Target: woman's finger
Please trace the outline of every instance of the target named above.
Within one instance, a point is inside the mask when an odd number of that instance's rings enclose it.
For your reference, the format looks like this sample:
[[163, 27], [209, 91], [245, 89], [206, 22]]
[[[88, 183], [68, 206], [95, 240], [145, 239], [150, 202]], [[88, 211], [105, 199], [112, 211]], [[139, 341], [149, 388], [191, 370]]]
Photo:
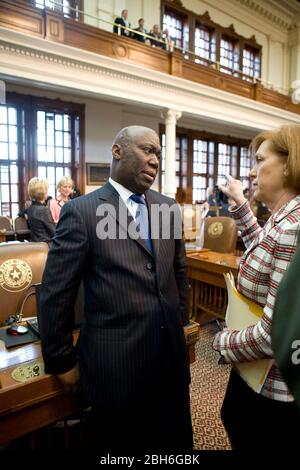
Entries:
[[225, 193], [227, 193], [228, 189], [228, 187], [222, 184], [218, 184], [218, 186], [219, 190]]

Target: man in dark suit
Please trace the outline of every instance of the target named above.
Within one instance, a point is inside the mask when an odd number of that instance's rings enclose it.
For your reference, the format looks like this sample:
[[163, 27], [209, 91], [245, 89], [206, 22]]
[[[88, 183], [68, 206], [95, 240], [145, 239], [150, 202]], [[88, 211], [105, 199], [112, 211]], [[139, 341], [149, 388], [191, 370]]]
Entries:
[[272, 325], [272, 347], [274, 351], [275, 360], [284, 379], [295, 399], [300, 410], [300, 278], [299, 274], [300, 260], [300, 240], [299, 238], [298, 248], [287, 272], [281, 281], [276, 300]]
[[[125, 9], [123, 11], [122, 9], [121, 17], [119, 17], [115, 18], [114, 22], [115, 24], [113, 27], [113, 31], [114, 33], [124, 35], [128, 37], [130, 36], [130, 32], [125, 28], [127, 28], [131, 26], [130, 23], [128, 23], [127, 19], [128, 15], [128, 11], [129, 10]], [[117, 25], [121, 25], [122, 27], [117, 26]]]
[[[41, 295], [41, 339], [46, 372], [58, 375], [67, 389], [76, 389], [80, 377], [81, 391], [94, 410], [94, 438], [97, 449], [156, 450], [190, 450], [192, 446], [192, 433], [189, 403], [189, 368], [183, 328], [188, 321], [188, 286], [184, 244], [179, 236], [181, 225], [176, 202], [150, 189], [157, 174], [161, 152], [159, 138], [153, 130], [138, 126], [132, 126], [119, 131], [112, 148], [111, 178], [103, 187], [90, 194], [75, 199], [64, 205], [45, 270]], [[85, 295], [84, 319], [81, 328], [79, 346], [79, 364], [76, 350], [73, 346], [74, 302], [81, 280], [83, 280]], [[155, 215], [158, 208], [171, 209], [168, 228], [161, 215]]]

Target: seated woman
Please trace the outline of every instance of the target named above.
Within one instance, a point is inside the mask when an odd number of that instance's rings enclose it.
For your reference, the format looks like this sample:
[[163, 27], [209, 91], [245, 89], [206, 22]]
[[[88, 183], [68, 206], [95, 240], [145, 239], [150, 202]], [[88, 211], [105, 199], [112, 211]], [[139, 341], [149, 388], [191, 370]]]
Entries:
[[58, 195], [56, 199], [50, 199], [49, 206], [54, 222], [57, 223], [59, 219], [61, 209], [64, 204], [69, 201], [71, 196], [73, 192], [74, 184], [73, 180], [65, 176], [58, 181], [57, 186]]
[[53, 220], [48, 206], [46, 202], [48, 195], [48, 188], [49, 186], [47, 181], [34, 177], [29, 181], [28, 188], [28, 192], [31, 200], [31, 204], [27, 210], [28, 224], [31, 231], [31, 241], [50, 243], [56, 229], [56, 226]]
[[[288, 268], [295, 252], [300, 226], [300, 125], [287, 125], [276, 129], [260, 133], [251, 143], [256, 162], [250, 173], [255, 199], [266, 204], [272, 212], [270, 217], [263, 228], [259, 226], [243, 193], [241, 182], [229, 176], [227, 185], [220, 185], [220, 189], [236, 204], [230, 207], [230, 211], [241, 233], [246, 249], [240, 261], [237, 289], [245, 296], [263, 307], [264, 314], [255, 324], [244, 329], [233, 331], [226, 329], [216, 335], [212, 346], [221, 354], [220, 363], [233, 364], [241, 362], [250, 362], [265, 358], [274, 358], [271, 342], [271, 330], [274, 305], [280, 281]], [[292, 450], [298, 446], [300, 423], [300, 413], [288, 388], [274, 362], [259, 394], [255, 392], [232, 369], [221, 412], [222, 420], [231, 442], [233, 448], [237, 450], [248, 449], [254, 445], [270, 449], [290, 448]]]

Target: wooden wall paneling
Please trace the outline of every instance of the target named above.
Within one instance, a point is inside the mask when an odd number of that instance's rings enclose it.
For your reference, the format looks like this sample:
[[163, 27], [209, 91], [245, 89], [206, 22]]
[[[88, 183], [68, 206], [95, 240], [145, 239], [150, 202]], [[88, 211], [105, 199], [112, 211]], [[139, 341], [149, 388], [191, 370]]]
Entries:
[[1, 0], [0, 5], [0, 26], [10, 29], [21, 31], [27, 34], [42, 37], [44, 37], [45, 32], [44, 29], [44, 19], [42, 10], [36, 8], [32, 6], [28, 3], [18, 3], [14, 1]]
[[231, 93], [237, 94], [248, 98], [253, 99], [254, 97], [254, 89], [253, 84], [245, 80], [241, 80], [241, 79], [230, 76], [227, 76], [223, 81], [223, 85], [222, 89]]
[[136, 42], [131, 40], [131, 44], [128, 50], [128, 59], [136, 63], [136, 62], [147, 67], [157, 71], [169, 74], [169, 58], [167, 52], [159, 48], [153, 48], [149, 46], [141, 44], [141, 45]]
[[74, 47], [76, 47], [103, 55], [123, 60], [128, 60], [135, 63], [138, 63], [148, 68], [169, 74], [169, 62], [168, 53], [162, 50], [145, 45], [131, 39], [122, 37], [112, 33], [87, 25], [80, 23], [74, 23], [72, 20], [64, 19], [64, 43]]
[[62, 15], [58, 13], [53, 12], [49, 10], [47, 10], [47, 12], [45, 16], [45, 38], [52, 41], [64, 43], [64, 19]]
[[[256, 84], [255, 97], [256, 100], [264, 103], [269, 104], [272, 106], [279, 107], [283, 109], [287, 109], [288, 102], [290, 101], [290, 98], [273, 90], [268, 89], [264, 87], [260, 84]], [[300, 112], [299, 108], [298, 113]]]
[[249, 98], [253, 98], [254, 94], [253, 88], [253, 84], [243, 80], [233, 77], [224, 74], [210, 67], [207, 67], [200, 64], [196, 64], [190, 61], [183, 61], [183, 78], [210, 86]]
[[183, 73], [183, 56], [181, 52], [175, 51], [174, 52], [169, 54], [169, 74], [179, 77], [182, 77]]
[[189, 80], [200, 83], [210, 86], [215, 87], [220, 87], [218, 81], [218, 76], [219, 76], [213, 68], [203, 66], [199, 64], [194, 63], [193, 61], [189, 61], [185, 60], [183, 63], [183, 72], [182, 74], [183, 78]]

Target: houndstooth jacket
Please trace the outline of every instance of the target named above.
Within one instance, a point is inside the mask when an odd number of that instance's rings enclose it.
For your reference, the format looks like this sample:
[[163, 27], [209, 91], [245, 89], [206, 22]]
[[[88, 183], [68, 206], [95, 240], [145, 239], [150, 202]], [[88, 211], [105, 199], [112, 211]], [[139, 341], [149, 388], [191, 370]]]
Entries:
[[[263, 316], [257, 324], [238, 331], [226, 330], [217, 334], [214, 339], [213, 348], [221, 353], [224, 362], [228, 363], [243, 362], [266, 358], [273, 358], [273, 352], [271, 346], [271, 329], [273, 312], [278, 286], [294, 255], [297, 245], [297, 240], [300, 229], [300, 195], [298, 195], [270, 217], [265, 226], [261, 229], [251, 210], [248, 201], [231, 213], [241, 233], [246, 249], [240, 263], [237, 287], [238, 291], [263, 307], [264, 312]], [[280, 401], [293, 401], [294, 397], [290, 393], [278, 369], [274, 363], [261, 390], [261, 394], [269, 398]]]

